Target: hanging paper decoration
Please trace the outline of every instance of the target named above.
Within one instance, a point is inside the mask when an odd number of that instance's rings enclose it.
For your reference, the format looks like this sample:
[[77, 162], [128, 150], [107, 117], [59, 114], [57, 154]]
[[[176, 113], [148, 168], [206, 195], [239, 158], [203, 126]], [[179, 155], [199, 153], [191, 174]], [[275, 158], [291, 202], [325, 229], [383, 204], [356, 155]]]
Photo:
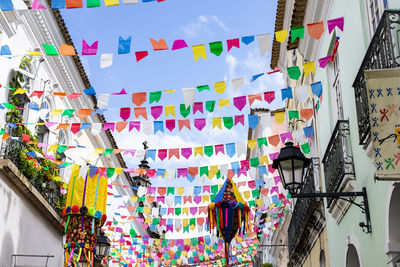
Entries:
[[232, 180], [228, 178], [208, 208], [207, 224], [211, 234], [215, 228], [217, 236], [223, 240], [225, 244], [225, 256], [226, 264], [229, 265], [229, 247], [232, 240], [239, 231], [239, 235], [244, 235], [246, 231], [250, 231], [251, 227], [250, 220], [250, 208], [243, 199]]
[[[97, 240], [98, 229], [103, 225], [106, 220], [107, 180], [104, 173], [105, 169], [96, 168], [92, 167], [88, 173], [87, 169], [82, 169], [78, 165], [72, 166], [72, 174], [69, 182], [65, 208], [62, 214], [63, 219], [66, 223], [65, 230], [66, 234], [65, 251], [65, 265], [69, 265], [73, 257], [75, 263], [86, 260], [92, 267], [95, 253], [95, 248]], [[74, 258], [76, 253], [78, 257]], [[86, 177], [84, 179], [81, 174]]]

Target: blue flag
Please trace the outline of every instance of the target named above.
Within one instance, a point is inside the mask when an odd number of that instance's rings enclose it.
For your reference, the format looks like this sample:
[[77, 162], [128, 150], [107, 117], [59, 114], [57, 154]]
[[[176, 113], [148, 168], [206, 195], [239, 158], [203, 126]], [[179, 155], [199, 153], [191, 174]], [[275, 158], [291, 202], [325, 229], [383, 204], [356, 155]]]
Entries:
[[229, 143], [225, 145], [226, 147], [226, 151], [227, 155], [231, 157], [232, 158], [236, 153], [236, 147], [235, 143]]
[[249, 114], [248, 117], [249, 127], [253, 130], [257, 127], [258, 123], [258, 115]]
[[89, 87], [91, 88], [85, 89], [83, 90], [86, 95], [96, 95], [96, 93], [93, 87]]
[[253, 35], [251, 36], [243, 36], [241, 39], [241, 40], [244, 44], [248, 45], [254, 41], [255, 40], [255, 36]]
[[152, 150], [147, 150], [146, 153], [146, 159], [149, 158], [150, 158], [154, 161], [155, 161], [156, 155], [156, 149], [150, 149]]
[[162, 134], [164, 131], [163, 121], [154, 121], [154, 134], [156, 134], [159, 130]]
[[322, 93], [322, 84], [320, 80], [319, 82], [318, 82], [311, 84], [312, 93], [318, 97], [319, 98], [321, 97]]
[[119, 39], [118, 52], [118, 54], [126, 54], [130, 53], [130, 49], [132, 37], [131, 36], [126, 39], [123, 39], [120, 35]]
[[291, 87], [287, 87], [289, 88], [281, 89], [282, 96], [282, 100], [283, 102], [286, 98], [290, 99], [288, 98], [292, 99], [293, 98], [292, 93], [292, 89]]

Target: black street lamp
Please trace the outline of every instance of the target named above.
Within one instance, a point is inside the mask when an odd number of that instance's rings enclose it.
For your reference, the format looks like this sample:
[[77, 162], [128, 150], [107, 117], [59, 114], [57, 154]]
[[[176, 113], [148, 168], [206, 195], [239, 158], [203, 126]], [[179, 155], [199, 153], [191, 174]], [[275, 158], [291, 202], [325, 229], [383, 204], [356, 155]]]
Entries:
[[103, 258], [109, 255], [109, 249], [111, 245], [110, 241], [106, 235], [100, 230], [100, 232], [97, 239], [95, 253], [95, 258], [97, 262], [101, 262]]
[[[366, 216], [366, 222], [360, 222], [359, 224], [366, 233], [371, 233], [372, 231], [366, 187], [363, 187], [362, 191], [354, 192], [343, 192], [321, 193], [301, 193], [303, 187], [305, 182], [306, 173], [311, 160], [305, 157], [298, 147], [293, 146], [293, 142], [287, 142], [285, 147], [281, 149], [279, 156], [273, 161], [272, 168], [278, 169], [284, 188], [288, 190], [292, 198], [333, 198], [345, 200], [359, 207]], [[364, 200], [360, 203], [353, 202], [353, 197], [357, 197], [357, 196], [362, 196]]]

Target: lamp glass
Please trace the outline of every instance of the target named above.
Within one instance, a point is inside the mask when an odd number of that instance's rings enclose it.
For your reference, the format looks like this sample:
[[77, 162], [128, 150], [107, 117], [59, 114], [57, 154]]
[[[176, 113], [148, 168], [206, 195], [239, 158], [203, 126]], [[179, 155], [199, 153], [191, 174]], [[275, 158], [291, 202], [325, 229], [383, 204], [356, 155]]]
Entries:
[[283, 181], [284, 185], [284, 187], [288, 189], [290, 193], [297, 193], [301, 188], [303, 184], [305, 165], [304, 167], [304, 162], [303, 160], [295, 159], [287, 159], [280, 162], [279, 161], [278, 170], [280, 175]]

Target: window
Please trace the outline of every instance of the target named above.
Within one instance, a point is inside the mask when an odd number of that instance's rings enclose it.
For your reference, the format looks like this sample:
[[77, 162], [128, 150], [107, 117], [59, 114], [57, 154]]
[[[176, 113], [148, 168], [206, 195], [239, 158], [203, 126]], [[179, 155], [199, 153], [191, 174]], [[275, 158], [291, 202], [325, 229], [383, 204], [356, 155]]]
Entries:
[[367, 10], [369, 25], [370, 37], [372, 38], [380, 21], [382, 15], [385, 7], [387, 7], [387, 1], [385, 0], [366, 0]]
[[340, 76], [339, 59], [338, 54], [336, 54], [333, 62], [331, 64], [330, 62], [329, 71], [331, 94], [331, 105], [332, 113], [334, 121], [340, 120], [344, 118], [343, 109], [342, 95], [341, 90]]
[[[49, 134], [49, 130], [46, 125], [39, 125], [38, 124], [37, 129], [38, 142], [43, 143], [47, 143], [48, 141]], [[41, 123], [45, 122], [49, 122], [50, 115], [48, 111], [44, 118], [39, 118], [38, 122], [42, 122]], [[41, 110], [50, 109], [49, 105], [47, 101], [45, 101], [41, 104], [40, 108]]]
[[354, 245], [350, 244], [349, 244], [346, 256], [346, 267], [358, 267], [362, 266], [360, 264], [359, 256], [357, 250]]

